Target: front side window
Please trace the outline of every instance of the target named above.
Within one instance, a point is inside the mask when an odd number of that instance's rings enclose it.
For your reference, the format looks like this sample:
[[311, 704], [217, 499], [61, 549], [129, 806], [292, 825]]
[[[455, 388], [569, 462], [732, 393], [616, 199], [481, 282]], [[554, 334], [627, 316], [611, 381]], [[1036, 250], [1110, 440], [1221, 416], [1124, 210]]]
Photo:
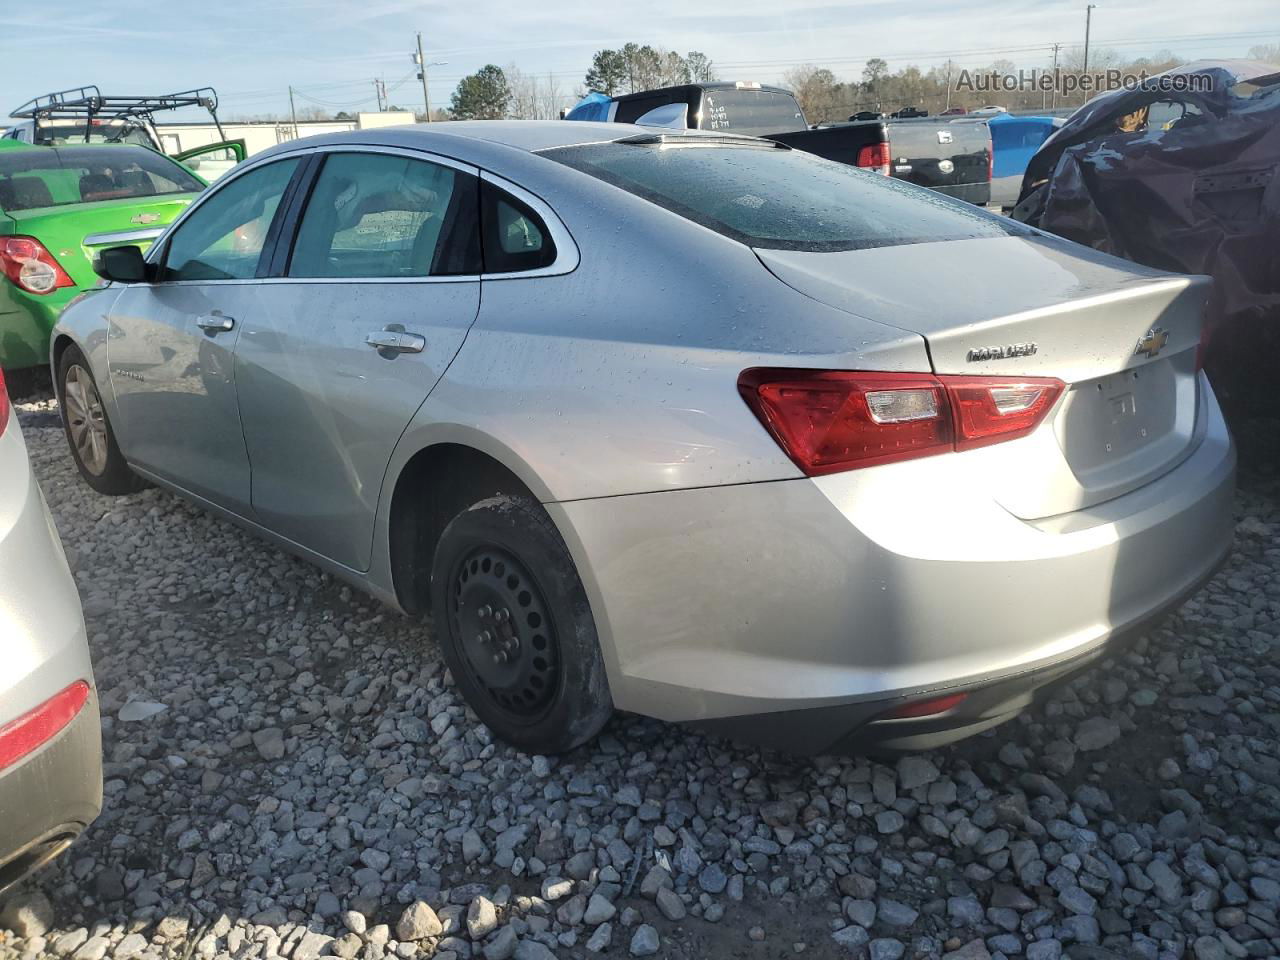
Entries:
[[214, 193], [177, 227], [167, 246], [164, 274], [165, 280], [204, 280], [249, 279], [255, 276], [268, 232], [281, 200], [299, 161], [294, 158], [274, 162], [241, 175]]
[[389, 154], [335, 153], [327, 157], [314, 186], [299, 227], [288, 272], [291, 277], [318, 278], [408, 278], [479, 273], [478, 227], [476, 210], [478, 186], [474, 176], [441, 164]]

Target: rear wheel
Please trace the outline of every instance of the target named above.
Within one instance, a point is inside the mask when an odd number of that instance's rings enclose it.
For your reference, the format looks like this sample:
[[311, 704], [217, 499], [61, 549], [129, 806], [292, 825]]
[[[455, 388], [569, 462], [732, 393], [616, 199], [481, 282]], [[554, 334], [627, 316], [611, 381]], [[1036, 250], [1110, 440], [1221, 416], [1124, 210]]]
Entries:
[[59, 405], [64, 429], [73, 458], [81, 475], [94, 490], [107, 495], [121, 495], [135, 493], [148, 485], [130, 469], [119, 449], [87, 361], [78, 347], [70, 346], [63, 352], [58, 365]]
[[526, 498], [497, 497], [478, 502], [460, 513], [444, 529], [437, 547], [431, 581], [432, 604], [442, 652], [458, 686], [477, 715], [501, 738], [524, 750], [558, 754], [594, 738], [613, 710], [593, 619], [585, 592], [564, 543], [540, 505]]

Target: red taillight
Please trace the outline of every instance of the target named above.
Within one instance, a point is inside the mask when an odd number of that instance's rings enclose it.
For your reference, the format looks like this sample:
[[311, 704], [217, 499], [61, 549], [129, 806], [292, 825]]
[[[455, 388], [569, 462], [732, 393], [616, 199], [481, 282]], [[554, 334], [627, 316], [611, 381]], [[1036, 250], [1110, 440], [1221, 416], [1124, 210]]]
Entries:
[[1014, 381], [990, 377], [944, 376], [942, 380], [947, 388], [956, 422], [956, 448], [961, 451], [1021, 437], [1029, 433], [1039, 424], [1066, 386], [1059, 380], [1040, 378]]
[[885, 175], [889, 175], [891, 160], [890, 144], [886, 142], [862, 146], [856, 155], [855, 166], [862, 168], [874, 169]]
[[992, 444], [1024, 436], [1039, 426], [1066, 386], [1054, 378], [1014, 378], [752, 368], [743, 372], [738, 381], [741, 395], [790, 458], [810, 477]]
[[70, 723], [87, 701], [90, 691], [89, 685], [81, 679], [67, 687], [50, 699], [13, 721], [0, 728], [0, 770], [4, 769], [31, 753], [51, 739]]
[[74, 282], [44, 245], [34, 237], [24, 236], [2, 236], [0, 240], [0, 268], [10, 281], [23, 291], [38, 295], [46, 295], [60, 288], [75, 286]]
[[914, 702], [886, 713], [879, 719], [899, 719], [918, 718], [939, 715], [955, 708], [967, 698], [968, 693], [959, 693], [936, 698]]
[[10, 415], [10, 402], [2, 370], [0, 370], [0, 435], [3, 435], [6, 429]]

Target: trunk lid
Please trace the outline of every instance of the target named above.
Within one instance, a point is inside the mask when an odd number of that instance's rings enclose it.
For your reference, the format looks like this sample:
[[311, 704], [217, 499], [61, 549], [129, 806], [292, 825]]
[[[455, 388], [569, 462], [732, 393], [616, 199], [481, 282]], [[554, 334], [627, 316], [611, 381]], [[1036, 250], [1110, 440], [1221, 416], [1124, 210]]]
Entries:
[[92, 270], [93, 255], [102, 247], [124, 244], [136, 244], [145, 250], [165, 227], [189, 206], [196, 194], [183, 193], [161, 197], [127, 198], [8, 211], [4, 214], [13, 222], [11, 232], [35, 237], [48, 248], [78, 286], [94, 286], [98, 279]]
[[1204, 277], [1176, 276], [1120, 261], [1053, 238], [1009, 237], [894, 246], [835, 253], [757, 250], [762, 262], [783, 282], [821, 302], [925, 337], [935, 374], [1057, 377], [1069, 387], [1042, 428], [1028, 438], [972, 452], [986, 462], [995, 499], [1017, 517], [1039, 519], [1082, 509], [1129, 492], [1172, 469], [1193, 450], [1198, 402], [1196, 356], [1210, 281]]

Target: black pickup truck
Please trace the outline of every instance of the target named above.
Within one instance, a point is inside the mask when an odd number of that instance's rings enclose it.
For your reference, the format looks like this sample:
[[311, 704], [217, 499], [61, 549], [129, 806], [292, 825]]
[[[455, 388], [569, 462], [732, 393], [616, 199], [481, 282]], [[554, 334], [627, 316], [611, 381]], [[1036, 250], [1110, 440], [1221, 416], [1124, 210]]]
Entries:
[[989, 202], [992, 155], [989, 130], [985, 120], [963, 117], [929, 118], [901, 120], [883, 119], [809, 126], [793, 93], [781, 88], [750, 83], [717, 82], [680, 85], [614, 97], [603, 115], [569, 112], [568, 119], [603, 119], [631, 123], [648, 120], [669, 125], [673, 117], [662, 109], [678, 103], [686, 106], [682, 126], [705, 130], [731, 132], [763, 137], [834, 161], [875, 170], [981, 206]]

